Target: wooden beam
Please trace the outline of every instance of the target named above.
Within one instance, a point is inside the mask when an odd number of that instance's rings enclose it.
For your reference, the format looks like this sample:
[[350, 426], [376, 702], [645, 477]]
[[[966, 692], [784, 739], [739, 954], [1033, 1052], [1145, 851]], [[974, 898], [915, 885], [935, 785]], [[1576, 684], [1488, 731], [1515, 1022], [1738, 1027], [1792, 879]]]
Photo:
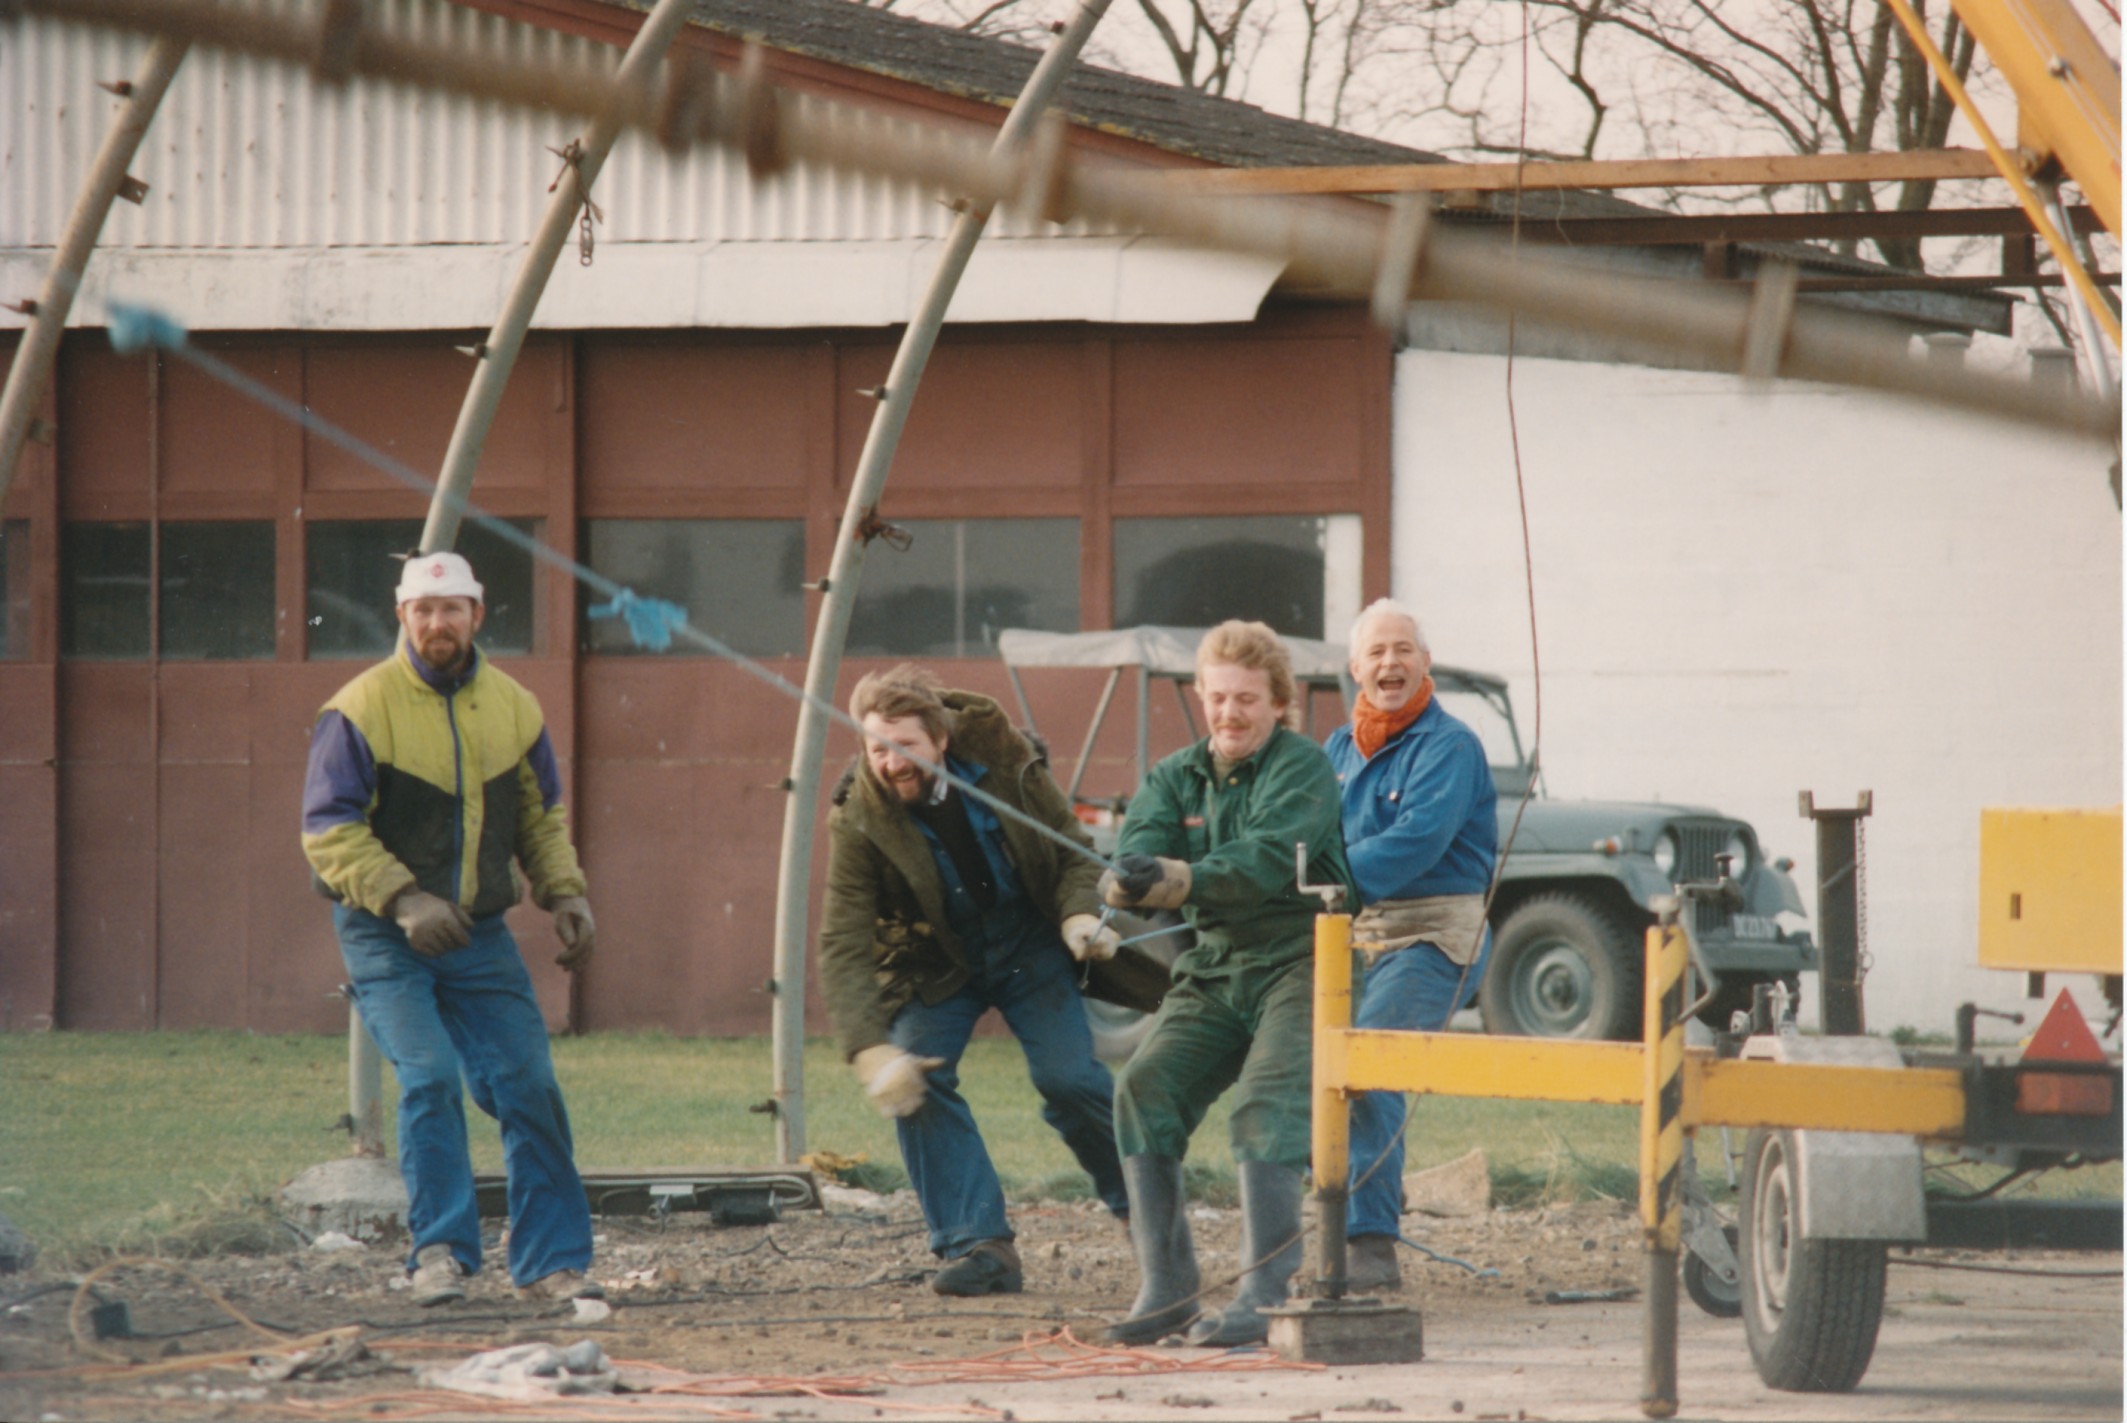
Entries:
[[[1596, 217], [1524, 218], [1522, 239], [1586, 246], [1621, 245], [1644, 246], [1847, 240], [1957, 236], [2031, 236], [2031, 222], [2020, 208], [2006, 206], [1874, 212], [1655, 214], [1637, 217]], [[2083, 206], [2070, 209], [2071, 225], [2085, 234], [2104, 230], [2094, 210]], [[1491, 219], [1503, 228], [1504, 219], [1493, 213]]]
[[1545, 190], [1709, 186], [1771, 186], [1811, 183], [1883, 182], [1935, 179], [1988, 178], [1998, 176], [1988, 156], [1980, 150], [1946, 149], [1844, 154], [1747, 156], [1743, 157], [1472, 164], [1444, 163], [1316, 167], [1182, 170], [1167, 175], [1166, 181], [1182, 191], [1230, 194], [1350, 194], [1412, 192]]

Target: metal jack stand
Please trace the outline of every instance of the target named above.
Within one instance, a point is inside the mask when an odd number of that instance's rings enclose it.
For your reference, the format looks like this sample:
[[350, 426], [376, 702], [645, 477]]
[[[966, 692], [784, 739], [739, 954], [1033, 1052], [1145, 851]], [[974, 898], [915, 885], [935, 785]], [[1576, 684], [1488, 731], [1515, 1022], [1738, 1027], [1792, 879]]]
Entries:
[[1337, 1074], [1324, 1071], [1325, 1034], [1352, 1027], [1351, 915], [1338, 912], [1342, 886], [1308, 884], [1306, 845], [1296, 846], [1297, 877], [1301, 891], [1321, 895], [1325, 909], [1315, 923], [1315, 1018], [1316, 1056], [1312, 1152], [1321, 1252], [1318, 1297], [1262, 1310], [1270, 1319], [1268, 1342], [1286, 1360], [1332, 1364], [1415, 1363], [1423, 1358], [1422, 1319], [1417, 1309], [1374, 1299], [1347, 1299], [1347, 1217], [1349, 1162], [1349, 1093], [1323, 1083], [1337, 1081]]

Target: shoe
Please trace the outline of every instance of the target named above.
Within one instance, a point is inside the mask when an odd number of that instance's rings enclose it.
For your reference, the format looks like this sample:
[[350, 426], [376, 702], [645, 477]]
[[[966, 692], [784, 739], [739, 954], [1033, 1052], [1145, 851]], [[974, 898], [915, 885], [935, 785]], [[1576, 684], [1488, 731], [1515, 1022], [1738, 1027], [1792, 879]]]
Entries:
[[993, 1239], [979, 1242], [966, 1253], [950, 1262], [937, 1272], [932, 1281], [933, 1291], [943, 1296], [972, 1297], [995, 1293], [1020, 1293], [1023, 1289], [1023, 1270], [1016, 1248], [1009, 1239]]
[[1188, 1328], [1199, 1316], [1198, 1296], [1200, 1276], [1186, 1215], [1182, 1165], [1177, 1159], [1147, 1155], [1125, 1157], [1123, 1167], [1131, 1204], [1128, 1226], [1142, 1285], [1127, 1317], [1107, 1329], [1104, 1342], [1125, 1347], [1147, 1346]]
[[1346, 1291], [1353, 1295], [1392, 1293], [1402, 1289], [1397, 1237], [1386, 1235], [1353, 1236], [1348, 1240]]
[[468, 1273], [448, 1243], [438, 1242], [422, 1247], [416, 1252], [414, 1269], [410, 1272], [411, 1299], [420, 1307], [429, 1307], [462, 1301], [468, 1297], [464, 1281]]
[[1269, 1321], [1260, 1311], [1287, 1301], [1290, 1281], [1302, 1259], [1301, 1205], [1304, 1191], [1300, 1170], [1268, 1162], [1245, 1161], [1238, 1163], [1243, 1232], [1242, 1253], [1247, 1266], [1232, 1302], [1224, 1310], [1201, 1317], [1185, 1337], [1191, 1346], [1229, 1348], [1266, 1344]]
[[559, 1270], [518, 1288], [518, 1294], [525, 1298], [543, 1300], [602, 1299], [606, 1297], [603, 1288], [578, 1270]]

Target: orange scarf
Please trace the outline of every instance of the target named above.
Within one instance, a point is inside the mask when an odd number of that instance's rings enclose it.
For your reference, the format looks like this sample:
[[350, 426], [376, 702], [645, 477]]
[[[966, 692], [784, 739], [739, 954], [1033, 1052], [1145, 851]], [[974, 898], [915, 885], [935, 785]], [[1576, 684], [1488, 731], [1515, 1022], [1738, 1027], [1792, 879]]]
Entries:
[[1362, 691], [1357, 698], [1352, 720], [1353, 739], [1363, 758], [1370, 759], [1392, 738], [1413, 723], [1430, 704], [1435, 684], [1428, 673], [1422, 680], [1416, 692], [1395, 712], [1384, 712], [1375, 707]]

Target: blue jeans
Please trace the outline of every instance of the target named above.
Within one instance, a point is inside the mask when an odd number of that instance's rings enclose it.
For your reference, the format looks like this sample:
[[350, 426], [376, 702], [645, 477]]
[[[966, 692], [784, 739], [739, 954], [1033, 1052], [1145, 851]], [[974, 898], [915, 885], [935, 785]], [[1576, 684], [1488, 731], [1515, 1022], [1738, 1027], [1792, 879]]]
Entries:
[[552, 1067], [545, 1025], [521, 956], [500, 913], [474, 923], [469, 945], [434, 958], [416, 954], [395, 922], [339, 904], [333, 919], [362, 1020], [395, 1070], [400, 1086], [398, 1129], [401, 1168], [409, 1196], [410, 1264], [423, 1246], [445, 1242], [469, 1272], [481, 1267], [481, 1241], [463, 1104], [464, 1087], [482, 1110], [499, 1122], [507, 1175], [510, 1274], [522, 1286], [559, 1270], [586, 1270], [591, 1260], [591, 1227], [586, 1194], [573, 1161], [573, 1144], [565, 1107]]
[[[1432, 945], [1421, 943], [1382, 955], [1366, 973], [1354, 1026], [1365, 1030], [1440, 1031], [1454, 1014], [1475, 998], [1489, 955], [1491, 936], [1488, 928], [1474, 962], [1465, 970]], [[1407, 1100], [1404, 1094], [1374, 1090], [1360, 1095], [1352, 1101], [1349, 1146], [1352, 1178], [1347, 1227], [1348, 1236], [1399, 1235]]]
[[[889, 1033], [893, 1045], [916, 1055], [945, 1059], [943, 1066], [928, 1073], [926, 1100], [913, 1114], [896, 1120], [900, 1151], [929, 1228], [929, 1248], [942, 1258], [959, 1258], [982, 1240], [1012, 1239], [1001, 1186], [972, 1113], [958, 1089], [960, 1060], [978, 1020], [992, 1007], [999, 1009], [1023, 1050], [1033, 1084], [1043, 1101], [1042, 1116], [1063, 1139], [1112, 1213], [1127, 1215], [1128, 1203], [1113, 1129], [1113, 1080], [1096, 1058], [1075, 975], [1078, 969], [1053, 927], [1033, 916], [1005, 911], [991, 915], [992, 932], [963, 937], [975, 974], [960, 990], [935, 1005], [915, 998], [896, 1015]], [[998, 919], [1015, 920], [996, 932]]]

